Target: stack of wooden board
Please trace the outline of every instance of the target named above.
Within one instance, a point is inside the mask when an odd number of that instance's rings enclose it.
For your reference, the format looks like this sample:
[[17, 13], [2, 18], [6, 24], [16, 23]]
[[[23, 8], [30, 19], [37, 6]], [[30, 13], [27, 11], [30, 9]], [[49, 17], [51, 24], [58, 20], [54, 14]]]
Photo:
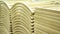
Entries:
[[0, 34], [10, 34], [10, 21], [9, 10], [8, 6], [2, 1], [0, 1]]
[[35, 8], [35, 13], [34, 18], [35, 22], [34, 20], [35, 26], [35, 34], [60, 34], [60, 11], [47, 9], [39, 8]]
[[10, 11], [11, 11], [11, 16], [12, 28], [13, 34], [31, 34], [31, 11], [30, 10], [25, 4], [21, 3], [17, 3], [14, 5], [13, 6]]
[[[3, 2], [3, 1], [0, 1], [0, 34], [60, 34], [60, 10], [54, 9], [53, 8], [52, 9], [49, 8], [49, 9], [47, 9], [48, 7], [46, 8], [46, 7], [41, 7], [39, 8], [37, 7], [37, 8], [36, 7], [34, 11], [31, 10], [30, 7], [28, 7], [26, 4], [23, 3], [17, 3], [13, 5], [11, 9], [8, 8], [8, 6], [6, 5], [6, 3]], [[58, 7], [55, 7], [55, 6], [54, 7], [59, 9]], [[51, 7], [53, 7], [52, 5]], [[50, 7], [50, 6], [49, 6]], [[10, 29], [11, 28], [11, 29]], [[10, 33], [11, 32], [11, 33]]]

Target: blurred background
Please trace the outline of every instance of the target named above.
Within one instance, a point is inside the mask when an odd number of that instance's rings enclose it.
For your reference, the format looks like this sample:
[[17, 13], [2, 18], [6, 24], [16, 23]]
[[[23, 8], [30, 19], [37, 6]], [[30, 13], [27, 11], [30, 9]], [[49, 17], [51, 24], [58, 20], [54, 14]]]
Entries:
[[54, 1], [59, 2], [60, 0], [0, 0], [1, 1], [5, 1], [3, 2], [7, 3], [7, 5], [11, 8], [13, 4], [17, 3], [18, 2], [23, 2], [27, 4], [31, 7], [41, 6], [45, 6], [50, 5], [48, 4], [53, 2], [54, 4]]

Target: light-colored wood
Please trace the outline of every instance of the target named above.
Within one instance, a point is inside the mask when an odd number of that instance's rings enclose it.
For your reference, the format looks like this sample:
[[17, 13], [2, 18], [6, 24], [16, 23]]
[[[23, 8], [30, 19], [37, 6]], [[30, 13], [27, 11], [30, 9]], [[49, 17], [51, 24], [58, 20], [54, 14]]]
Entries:
[[11, 14], [12, 26], [13, 34], [31, 34], [31, 11], [30, 10], [25, 4], [21, 3], [17, 3], [14, 5], [13, 6], [11, 9]]
[[52, 10], [40, 8], [36, 8], [34, 17], [35, 21], [34, 24], [35, 22], [35, 34], [60, 34], [60, 11]]
[[9, 10], [8, 6], [6, 5], [7, 4], [2, 1], [0, 1], [0, 34], [10, 34], [10, 21]]

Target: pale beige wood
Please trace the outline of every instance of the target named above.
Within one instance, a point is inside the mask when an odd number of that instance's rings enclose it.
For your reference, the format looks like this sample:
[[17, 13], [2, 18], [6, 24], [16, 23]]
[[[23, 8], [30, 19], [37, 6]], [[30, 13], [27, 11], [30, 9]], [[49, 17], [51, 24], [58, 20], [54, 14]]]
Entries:
[[52, 10], [40, 8], [36, 8], [34, 17], [35, 21], [34, 24], [35, 22], [35, 34], [60, 34], [60, 11]]
[[10, 34], [10, 21], [9, 10], [8, 6], [6, 5], [7, 4], [2, 1], [0, 1], [0, 34]]
[[25, 4], [21, 3], [17, 3], [14, 5], [13, 6], [11, 9], [11, 14], [12, 26], [13, 34], [31, 34], [31, 11]]

